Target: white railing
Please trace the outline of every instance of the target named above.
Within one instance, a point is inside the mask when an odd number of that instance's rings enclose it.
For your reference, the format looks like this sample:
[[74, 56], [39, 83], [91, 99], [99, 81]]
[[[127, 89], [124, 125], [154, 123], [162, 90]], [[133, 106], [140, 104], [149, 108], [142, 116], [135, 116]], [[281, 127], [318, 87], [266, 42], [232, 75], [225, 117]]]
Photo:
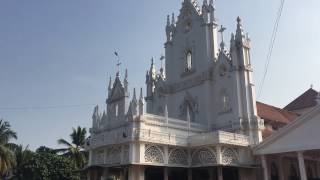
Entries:
[[[189, 125], [187, 121], [178, 119], [170, 118], [166, 119], [166, 117], [150, 114], [144, 114], [141, 118], [141, 120], [146, 122], [148, 124], [153, 125], [151, 124], [170, 127], [175, 128], [184, 129], [182, 130], [187, 130]], [[200, 132], [202, 131], [206, 131], [207, 129], [207, 127], [201, 124], [191, 122], [190, 125], [190, 131]], [[168, 121], [168, 125], [167, 123]]]
[[189, 137], [188, 140], [190, 146], [197, 146], [215, 144], [226, 144], [244, 146], [248, 146], [249, 144], [249, 137], [245, 135], [240, 134], [232, 133], [221, 131], [216, 131], [214, 132], [204, 133], [197, 135]]

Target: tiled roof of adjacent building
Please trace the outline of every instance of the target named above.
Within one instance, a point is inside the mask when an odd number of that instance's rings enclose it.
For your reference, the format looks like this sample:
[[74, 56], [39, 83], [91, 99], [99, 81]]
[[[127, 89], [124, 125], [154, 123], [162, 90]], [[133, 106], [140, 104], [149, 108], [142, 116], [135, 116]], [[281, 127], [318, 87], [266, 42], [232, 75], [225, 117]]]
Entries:
[[301, 109], [312, 107], [313, 107], [317, 104], [316, 100], [318, 93], [318, 92], [311, 88], [309, 89], [293, 101], [287, 105], [284, 109], [290, 111]]
[[286, 124], [290, 122], [296, 118], [297, 116], [298, 118], [298, 114], [276, 107], [259, 102], [257, 102], [257, 112], [259, 117], [265, 120], [272, 121], [273, 121]]

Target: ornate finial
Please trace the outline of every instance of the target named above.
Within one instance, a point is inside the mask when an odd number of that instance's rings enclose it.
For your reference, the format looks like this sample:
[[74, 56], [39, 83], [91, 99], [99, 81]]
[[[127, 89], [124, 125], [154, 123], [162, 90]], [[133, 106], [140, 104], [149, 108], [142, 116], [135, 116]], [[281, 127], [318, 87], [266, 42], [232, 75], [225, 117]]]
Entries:
[[241, 20], [242, 21], [239, 15], [237, 18], [237, 23], [240, 24], [241, 24]]
[[203, 0], [203, 6], [209, 5], [208, 4], [207, 0]]
[[213, 0], [210, 0], [209, 5], [210, 20], [210, 22], [215, 22], [216, 21], [215, 16], [215, 6], [213, 4]]
[[223, 50], [224, 50], [225, 45], [224, 41], [224, 37], [223, 34], [226, 29], [226, 28], [221, 25], [221, 27], [219, 31], [217, 31], [221, 33], [221, 38], [222, 40], [220, 46], [222, 51]]
[[114, 52], [114, 53], [117, 58], [117, 65], [116, 63], [117, 67], [117, 73], [116, 74], [118, 78], [120, 75], [120, 66], [121, 64], [119, 55], [117, 51]]
[[135, 101], [136, 101], [136, 89], [134, 87], [133, 91], [133, 95], [132, 100]]
[[235, 37], [234, 33], [231, 33], [231, 41], [232, 43], [235, 39]]
[[237, 26], [236, 35], [236, 39], [239, 40], [241, 39], [242, 42], [244, 35], [242, 27], [242, 22], [241, 24], [242, 21], [240, 17], [238, 15], [237, 20]]
[[125, 69], [125, 79], [129, 78], [128, 77], [128, 71], [129, 70]]
[[310, 87], [310, 89], [313, 89], [313, 84], [311, 84]]
[[151, 66], [149, 72], [149, 76], [150, 80], [155, 80], [156, 78], [156, 69], [154, 63], [154, 59], [152, 56], [151, 62]]
[[141, 87], [140, 89], [140, 93], [139, 100], [143, 100], [143, 91]]
[[112, 86], [112, 80], [111, 75], [109, 81], [108, 89], [111, 90]]
[[170, 15], [167, 15], [167, 26], [170, 26]]
[[173, 12], [172, 15], [172, 20], [171, 24], [174, 25], [175, 25], [175, 16]]

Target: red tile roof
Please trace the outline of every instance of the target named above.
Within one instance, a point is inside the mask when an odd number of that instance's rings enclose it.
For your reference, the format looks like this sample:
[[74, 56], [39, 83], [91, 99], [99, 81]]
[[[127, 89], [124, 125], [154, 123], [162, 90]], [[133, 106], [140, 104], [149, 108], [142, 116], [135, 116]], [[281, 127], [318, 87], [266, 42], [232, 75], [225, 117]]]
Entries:
[[286, 124], [290, 122], [296, 118], [297, 116], [298, 118], [298, 114], [285, 110], [269, 105], [259, 102], [257, 102], [257, 108], [258, 116], [263, 119], [267, 121], [272, 121]]
[[309, 89], [293, 101], [290, 103], [285, 107], [283, 108], [289, 111], [291, 111], [301, 109], [312, 107], [316, 105], [317, 104], [316, 100], [318, 93], [318, 92], [311, 88]]

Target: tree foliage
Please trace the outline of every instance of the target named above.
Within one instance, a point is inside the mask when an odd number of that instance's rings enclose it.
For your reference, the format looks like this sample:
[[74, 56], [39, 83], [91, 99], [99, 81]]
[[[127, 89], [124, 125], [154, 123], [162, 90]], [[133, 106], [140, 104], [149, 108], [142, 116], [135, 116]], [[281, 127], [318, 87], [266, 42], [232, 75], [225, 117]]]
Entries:
[[60, 153], [61, 153], [65, 156], [68, 157], [75, 163], [76, 167], [80, 169], [83, 168], [86, 162], [87, 157], [87, 153], [85, 152], [84, 147], [86, 139], [86, 129], [79, 126], [77, 129], [73, 128], [73, 132], [71, 134], [70, 133], [71, 143], [64, 139], [60, 139], [58, 140], [58, 144], [66, 146], [65, 147], [65, 148], [55, 150]]
[[0, 122], [0, 174], [1, 176], [5, 176], [12, 168], [15, 164], [15, 158], [13, 153], [11, 149], [13, 146], [14, 145], [8, 142], [12, 139], [17, 139], [17, 133], [12, 130], [10, 125], [9, 122], [7, 122], [1, 119]]
[[[20, 168], [20, 176], [25, 180], [78, 180], [79, 178], [76, 172], [75, 166], [71, 160], [66, 157], [55, 154], [53, 150], [49, 148], [41, 147], [32, 155], [30, 160]], [[19, 176], [15, 176], [15, 179], [19, 179]]]

